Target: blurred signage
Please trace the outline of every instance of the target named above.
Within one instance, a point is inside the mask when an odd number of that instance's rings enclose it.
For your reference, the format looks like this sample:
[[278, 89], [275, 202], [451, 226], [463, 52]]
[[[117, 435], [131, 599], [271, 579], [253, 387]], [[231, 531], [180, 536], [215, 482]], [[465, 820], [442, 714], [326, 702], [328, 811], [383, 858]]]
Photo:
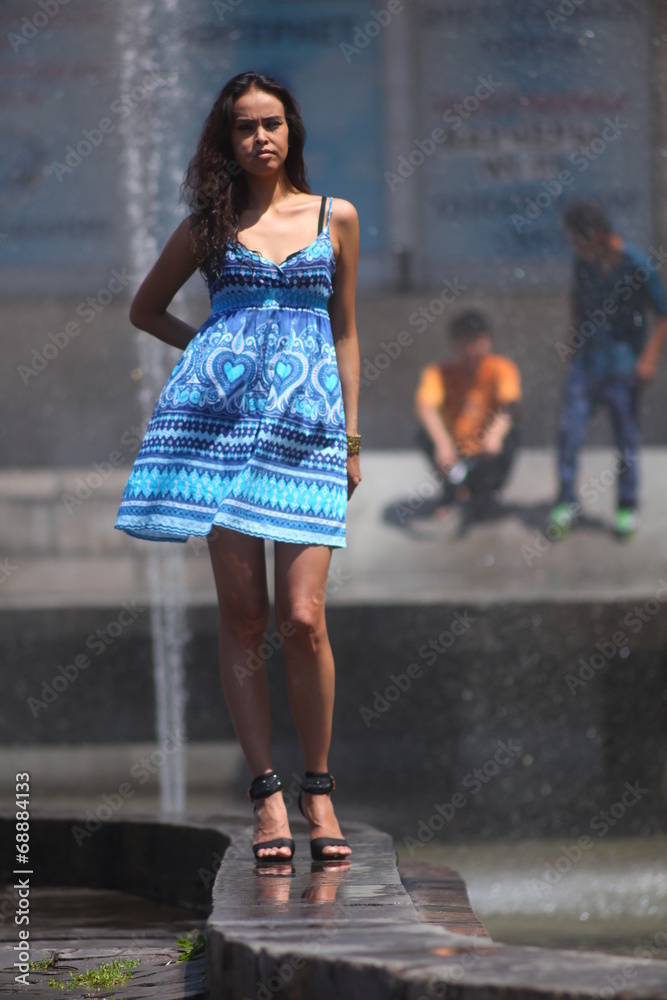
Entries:
[[343, 0], [309, 3], [262, 0], [199, 0], [176, 4], [168, 0], [133, 0], [129, 3], [94, 0], [48, 0], [30, 5], [23, 0], [5, 0], [0, 11], [0, 74], [3, 157], [0, 166], [1, 239], [5, 293], [59, 295], [103, 287], [113, 269], [142, 259], [130, 251], [133, 239], [163, 243], [185, 211], [177, 190], [213, 101], [228, 78], [249, 68], [267, 72], [287, 85], [299, 103], [308, 134], [305, 152], [309, 182], [315, 192], [351, 199], [362, 215], [361, 259], [377, 256], [383, 248], [383, 215], [380, 62], [381, 46], [376, 42], [372, 3]]
[[422, 192], [421, 271], [433, 283], [452, 275], [479, 285], [531, 290], [568, 281], [571, 269], [571, 254], [559, 221], [563, 208], [575, 200], [596, 199], [607, 209], [616, 228], [644, 247], [651, 241], [649, 4], [626, 0], [428, 0], [416, 6], [420, 105], [419, 133], [404, 158], [405, 183], [418, 183]]

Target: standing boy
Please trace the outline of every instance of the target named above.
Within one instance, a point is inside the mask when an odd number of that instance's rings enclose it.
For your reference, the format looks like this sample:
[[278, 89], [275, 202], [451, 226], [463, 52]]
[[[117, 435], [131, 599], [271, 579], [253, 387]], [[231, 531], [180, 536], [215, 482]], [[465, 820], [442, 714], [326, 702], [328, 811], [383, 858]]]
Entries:
[[[620, 536], [630, 535], [638, 527], [638, 460], [640, 440], [638, 417], [638, 397], [641, 386], [655, 376], [660, 351], [667, 333], [667, 296], [656, 272], [660, 265], [652, 256], [648, 257], [613, 231], [605, 213], [594, 203], [576, 203], [564, 212], [563, 221], [575, 252], [571, 316], [574, 332], [568, 344], [558, 344], [561, 359], [570, 363], [562, 401], [558, 435], [558, 470], [560, 489], [557, 501], [549, 516], [550, 526], [560, 535], [568, 531], [581, 509], [575, 498], [578, 454], [585, 438], [590, 417], [597, 406], [602, 405], [609, 409], [616, 445], [620, 454], [615, 529]], [[647, 336], [645, 312], [650, 306], [659, 317], [651, 338]]]

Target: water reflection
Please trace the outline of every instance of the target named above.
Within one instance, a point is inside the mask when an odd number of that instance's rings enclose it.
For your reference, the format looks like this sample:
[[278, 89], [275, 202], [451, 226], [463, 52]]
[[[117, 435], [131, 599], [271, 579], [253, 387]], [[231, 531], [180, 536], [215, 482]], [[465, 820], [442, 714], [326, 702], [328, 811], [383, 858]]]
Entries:
[[268, 902], [280, 908], [297, 899], [313, 904], [335, 903], [340, 884], [353, 865], [349, 860], [337, 862], [312, 862], [305, 885], [301, 879], [295, 884], [296, 867], [290, 863], [280, 864], [256, 864], [254, 871], [254, 882], [255, 900], [263, 902]]

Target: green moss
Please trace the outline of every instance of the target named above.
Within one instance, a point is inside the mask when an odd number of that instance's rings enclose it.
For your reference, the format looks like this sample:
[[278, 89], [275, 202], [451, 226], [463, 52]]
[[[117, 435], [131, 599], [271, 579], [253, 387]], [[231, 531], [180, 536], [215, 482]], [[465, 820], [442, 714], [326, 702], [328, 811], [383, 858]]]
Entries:
[[[76, 973], [70, 972], [66, 985], [62, 982], [54, 979], [49, 979], [49, 986], [59, 989], [71, 991], [78, 987], [105, 988], [121, 985], [129, 980], [132, 975], [131, 969], [141, 964], [139, 960], [121, 960], [115, 959], [110, 963], [102, 963], [98, 969], [87, 969], [85, 973]], [[38, 966], [42, 963], [34, 963]]]
[[204, 952], [205, 948], [205, 935], [195, 929], [187, 935], [183, 936], [176, 941], [176, 947], [181, 953], [176, 961], [188, 961], [198, 956]]
[[39, 971], [45, 971], [49, 969], [56, 968], [56, 962], [55, 955], [51, 957], [37, 961], [30, 962], [29, 965], [30, 970]]

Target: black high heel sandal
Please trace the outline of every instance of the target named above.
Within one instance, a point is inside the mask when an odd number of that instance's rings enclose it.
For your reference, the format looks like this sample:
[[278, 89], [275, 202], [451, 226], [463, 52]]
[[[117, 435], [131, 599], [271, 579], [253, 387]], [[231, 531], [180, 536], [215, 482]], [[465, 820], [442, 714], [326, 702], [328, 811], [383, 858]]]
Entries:
[[[258, 864], [289, 864], [294, 854], [295, 848], [294, 839], [282, 837], [253, 844], [253, 851]], [[274, 794], [282, 789], [282, 783], [276, 772], [259, 775], [253, 780], [248, 791], [248, 796], [251, 801], [264, 799]], [[291, 852], [289, 856], [281, 855], [272, 855], [258, 856], [258, 850], [273, 848], [288, 847]]]
[[[307, 818], [302, 806], [302, 797], [303, 793], [318, 795], [323, 794], [331, 795], [335, 788], [335, 779], [327, 773], [304, 771], [301, 781], [301, 791], [298, 797], [298, 806], [303, 816]], [[313, 860], [326, 862], [331, 861], [346, 861], [350, 860], [350, 854], [328, 853], [323, 853], [323, 849], [328, 846], [343, 847], [349, 847], [347, 840], [343, 838], [318, 837], [310, 840], [311, 856]]]

